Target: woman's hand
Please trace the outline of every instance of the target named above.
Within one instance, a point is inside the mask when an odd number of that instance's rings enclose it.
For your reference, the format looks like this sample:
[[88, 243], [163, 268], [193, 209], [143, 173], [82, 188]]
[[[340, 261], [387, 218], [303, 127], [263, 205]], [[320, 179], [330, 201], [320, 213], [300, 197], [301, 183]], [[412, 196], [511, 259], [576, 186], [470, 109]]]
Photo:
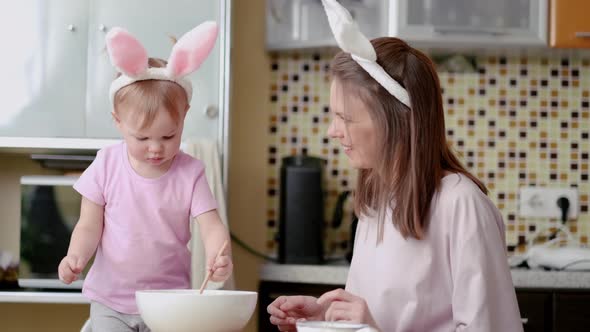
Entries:
[[310, 320], [324, 320], [324, 316], [325, 308], [317, 303], [317, 298], [309, 296], [281, 296], [271, 303], [267, 308], [267, 312], [271, 315], [270, 322], [278, 327], [279, 331], [296, 331], [296, 321], [301, 319]]
[[370, 312], [365, 300], [342, 289], [338, 289], [324, 294], [316, 301], [321, 306], [327, 306], [327, 310], [325, 316], [325, 320], [330, 321], [344, 321], [367, 324], [374, 328], [378, 328]]

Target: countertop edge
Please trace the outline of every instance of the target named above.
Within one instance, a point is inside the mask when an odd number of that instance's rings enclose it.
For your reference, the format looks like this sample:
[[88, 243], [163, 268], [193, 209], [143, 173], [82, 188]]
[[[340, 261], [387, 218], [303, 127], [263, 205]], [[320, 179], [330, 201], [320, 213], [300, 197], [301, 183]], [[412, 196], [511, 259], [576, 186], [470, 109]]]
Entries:
[[32, 292], [12, 291], [0, 291], [0, 303], [37, 303], [70, 304], [87, 304], [91, 302], [80, 293], [52, 292], [38, 292], [30, 291]]
[[[260, 269], [260, 281], [319, 284], [338, 285], [343, 285], [346, 283], [349, 267], [346, 265], [306, 265], [284, 264], [268, 263], [262, 265]], [[556, 271], [512, 269], [511, 274], [515, 288], [535, 288], [558, 289], [586, 289], [590, 290], [590, 272], [576, 271]]]

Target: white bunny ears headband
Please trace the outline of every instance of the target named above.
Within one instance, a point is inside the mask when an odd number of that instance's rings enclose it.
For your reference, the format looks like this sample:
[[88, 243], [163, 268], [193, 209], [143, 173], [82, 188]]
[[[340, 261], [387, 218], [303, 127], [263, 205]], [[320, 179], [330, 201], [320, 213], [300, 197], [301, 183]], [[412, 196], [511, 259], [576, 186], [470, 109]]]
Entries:
[[394, 79], [376, 62], [377, 58], [375, 51], [369, 40], [360, 30], [358, 26], [348, 11], [335, 0], [322, 0], [323, 5], [328, 18], [331, 29], [340, 48], [345, 52], [349, 53], [354, 60], [373, 78], [393, 96], [401, 102], [411, 109], [410, 99], [407, 91]]
[[111, 83], [109, 94], [110, 101], [114, 106], [114, 97], [120, 89], [135, 82], [145, 80], [165, 80], [177, 83], [185, 90], [189, 104], [192, 97], [192, 83], [184, 77], [197, 70], [214, 47], [218, 32], [218, 24], [212, 21], [207, 21], [194, 28], [182, 36], [174, 45], [166, 67], [160, 68], [148, 68], [148, 58], [146, 50], [137, 39], [124, 29], [116, 27], [111, 29], [106, 36], [106, 46], [112, 65], [122, 74]]

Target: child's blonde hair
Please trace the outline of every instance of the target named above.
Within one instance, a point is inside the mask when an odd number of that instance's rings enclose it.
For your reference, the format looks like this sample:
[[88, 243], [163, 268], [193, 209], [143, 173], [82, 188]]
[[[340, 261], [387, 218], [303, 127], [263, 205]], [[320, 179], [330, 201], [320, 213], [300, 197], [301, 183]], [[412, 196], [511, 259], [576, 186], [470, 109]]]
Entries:
[[[179, 122], [186, 110], [189, 102], [186, 93], [182, 87], [174, 82], [163, 80], [142, 80], [124, 87], [117, 92], [114, 98], [114, 114], [121, 116], [121, 110], [125, 109], [127, 113], [131, 110], [130, 116], [134, 117], [137, 121], [141, 121], [141, 128], [147, 128], [152, 124], [158, 111], [162, 108], [168, 112], [174, 121]], [[167, 61], [156, 58], [149, 58], [148, 62], [148, 66], [152, 68], [161, 68], [167, 65]]]

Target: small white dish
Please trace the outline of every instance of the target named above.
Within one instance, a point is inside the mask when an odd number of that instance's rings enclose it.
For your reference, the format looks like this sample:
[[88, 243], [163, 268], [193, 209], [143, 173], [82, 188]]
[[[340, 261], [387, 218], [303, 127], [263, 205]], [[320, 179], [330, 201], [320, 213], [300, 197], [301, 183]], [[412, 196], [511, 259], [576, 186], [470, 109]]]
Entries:
[[375, 330], [371, 328], [366, 324], [342, 322], [318, 321], [300, 321], [296, 323], [297, 332], [362, 332], [370, 332]]

